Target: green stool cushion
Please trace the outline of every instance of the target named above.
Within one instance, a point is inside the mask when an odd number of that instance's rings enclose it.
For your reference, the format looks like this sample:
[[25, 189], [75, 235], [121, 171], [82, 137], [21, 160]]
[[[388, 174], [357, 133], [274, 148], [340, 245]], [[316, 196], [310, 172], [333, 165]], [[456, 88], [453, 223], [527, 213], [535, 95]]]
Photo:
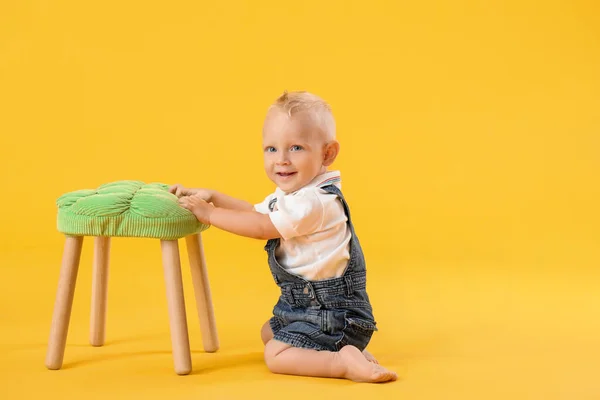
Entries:
[[131, 181], [125, 180], [105, 184], [94, 190], [79, 190], [63, 194], [57, 199], [58, 212], [57, 225], [58, 231], [70, 236], [104, 236], [156, 238], [166, 240], [174, 240], [206, 230], [209, 226], [202, 223], [188, 210], [179, 206], [177, 196], [168, 192], [168, 185], [160, 183], [152, 183], [146, 184], [140, 181]]

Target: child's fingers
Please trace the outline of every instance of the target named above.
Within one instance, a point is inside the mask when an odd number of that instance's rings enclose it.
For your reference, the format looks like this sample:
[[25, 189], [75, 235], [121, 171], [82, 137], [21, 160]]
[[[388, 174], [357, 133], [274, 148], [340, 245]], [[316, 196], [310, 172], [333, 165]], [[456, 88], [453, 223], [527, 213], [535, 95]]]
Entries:
[[187, 209], [189, 209], [207, 204], [205, 200], [203, 200], [200, 196], [196, 195], [192, 195], [188, 196], [185, 196], [180, 198], [178, 201], [181, 206]]
[[176, 195], [177, 197], [181, 197], [184, 190], [183, 186], [179, 184], [174, 184], [176, 185], [172, 185], [169, 189], [169, 192]]

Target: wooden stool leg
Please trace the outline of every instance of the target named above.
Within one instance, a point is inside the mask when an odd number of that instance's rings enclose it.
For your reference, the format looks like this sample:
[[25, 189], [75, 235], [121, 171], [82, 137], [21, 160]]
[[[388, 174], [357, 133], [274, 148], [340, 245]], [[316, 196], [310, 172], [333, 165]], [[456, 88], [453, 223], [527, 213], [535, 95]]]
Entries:
[[45, 363], [48, 369], [55, 370], [62, 367], [74, 294], [81, 253], [83, 242], [83, 236], [74, 237], [67, 236], [65, 243], [58, 285], [52, 320], [49, 340], [46, 359]]
[[207, 352], [213, 352], [217, 351], [219, 347], [219, 343], [211, 293], [202, 240], [200, 233], [186, 237], [186, 241], [196, 302], [202, 337], [204, 350]]
[[90, 327], [90, 344], [93, 346], [100, 346], [104, 345], [105, 339], [107, 302], [109, 270], [110, 246], [110, 237], [95, 237], [92, 285], [91, 312]]
[[191, 357], [185, 306], [182, 277], [180, 263], [178, 240], [161, 240], [162, 257], [163, 263], [169, 316], [172, 345], [175, 369], [176, 373], [180, 375], [185, 375], [191, 372]]

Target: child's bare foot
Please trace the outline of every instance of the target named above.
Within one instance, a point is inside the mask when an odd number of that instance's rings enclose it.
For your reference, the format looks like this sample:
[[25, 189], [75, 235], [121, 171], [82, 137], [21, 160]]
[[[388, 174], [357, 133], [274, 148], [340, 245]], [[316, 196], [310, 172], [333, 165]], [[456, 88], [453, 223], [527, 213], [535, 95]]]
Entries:
[[375, 357], [369, 352], [366, 349], [362, 352], [367, 361], [377, 364], [379, 364]]
[[373, 362], [368, 361], [365, 355], [357, 348], [353, 346], [347, 345], [342, 348], [339, 352], [339, 355], [346, 368], [345, 374], [345, 378], [358, 382], [380, 382], [395, 381], [397, 378], [397, 374]]

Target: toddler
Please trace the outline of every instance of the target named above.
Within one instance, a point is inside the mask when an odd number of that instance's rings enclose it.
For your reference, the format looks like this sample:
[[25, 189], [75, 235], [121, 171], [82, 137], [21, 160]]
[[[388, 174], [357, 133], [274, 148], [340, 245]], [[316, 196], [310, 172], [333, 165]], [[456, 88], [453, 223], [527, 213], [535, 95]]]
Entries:
[[268, 110], [262, 132], [265, 172], [276, 185], [276, 190], [257, 205], [208, 189], [193, 189], [174, 184], [169, 190], [178, 196], [180, 205], [189, 210], [202, 222], [235, 234], [267, 241], [265, 248], [271, 273], [281, 292], [272, 317], [262, 327], [261, 336], [265, 345], [264, 354], [267, 367], [274, 373], [321, 377], [344, 378], [361, 382], [382, 382], [396, 380], [397, 374], [381, 366], [366, 349], [376, 326], [366, 288], [366, 272], [364, 256], [353, 226], [348, 206], [341, 191], [340, 171], [327, 171], [339, 153], [339, 144], [335, 138], [335, 122], [328, 103], [308, 92], [284, 92]]

